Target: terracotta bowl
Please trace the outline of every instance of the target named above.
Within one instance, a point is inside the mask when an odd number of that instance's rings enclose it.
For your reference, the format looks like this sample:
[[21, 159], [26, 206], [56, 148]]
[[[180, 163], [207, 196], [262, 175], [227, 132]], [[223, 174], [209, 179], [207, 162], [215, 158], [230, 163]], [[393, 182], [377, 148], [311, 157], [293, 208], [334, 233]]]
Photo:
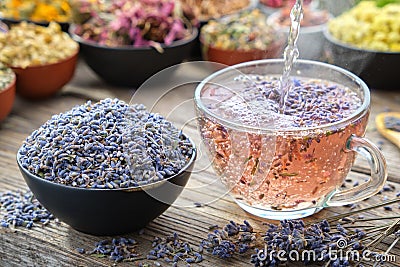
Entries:
[[191, 141], [193, 149], [191, 157], [187, 164], [176, 174], [166, 179], [146, 185], [138, 187], [111, 189], [103, 189], [79, 188], [60, 184], [48, 181], [33, 174], [23, 167], [20, 161], [20, 152], [17, 153], [17, 163], [24, 179], [28, 186], [40, 203], [56, 217], [76, 230], [90, 234], [97, 235], [116, 235], [123, 234], [139, 230], [164, 212], [176, 200], [183, 190], [191, 174], [196, 156], [195, 144]]
[[12, 83], [10, 84], [4, 89], [0, 91], [0, 122], [2, 121], [8, 116], [12, 109], [13, 104], [15, 99], [16, 89], [16, 81], [15, 76], [14, 74], [14, 79]]
[[[218, 20], [224, 17], [228, 17], [237, 13], [243, 12], [243, 11], [251, 9], [256, 8], [258, 4], [258, 0], [250, 0], [248, 5], [238, 10], [236, 10], [227, 14], [221, 14], [220, 16], [214, 17], [203, 18], [199, 19], [198, 31], [201, 32], [201, 28], [205, 25], [211, 20]], [[200, 34], [199, 34], [193, 47], [191, 54], [191, 60], [201, 60], [202, 58], [202, 49], [200, 41]]]
[[17, 93], [21, 96], [30, 99], [40, 99], [47, 98], [55, 94], [67, 83], [72, 79], [75, 71], [79, 50], [71, 56], [56, 63], [44, 65], [27, 67], [28, 68], [15, 67], [11, 66], [12, 70], [16, 73], [17, 78], [16, 87]]
[[263, 59], [275, 58], [280, 57], [282, 49], [283, 42], [277, 41], [273, 43], [265, 50], [256, 49], [248, 50], [239, 49], [233, 50], [229, 50], [217, 48], [209, 45], [201, 41], [202, 49], [202, 55], [204, 60], [215, 62], [227, 65], [233, 65], [244, 62]]

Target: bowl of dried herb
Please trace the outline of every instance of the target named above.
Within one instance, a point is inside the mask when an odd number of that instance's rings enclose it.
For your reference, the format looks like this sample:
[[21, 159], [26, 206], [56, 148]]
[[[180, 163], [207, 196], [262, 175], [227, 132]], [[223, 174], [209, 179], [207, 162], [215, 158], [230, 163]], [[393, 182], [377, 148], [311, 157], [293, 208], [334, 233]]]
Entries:
[[15, 96], [15, 84], [16, 80], [14, 72], [9, 68], [0, 63], [0, 121], [4, 120], [7, 117], [11, 111], [14, 102]]
[[398, 90], [398, 70], [400, 67], [400, 40], [398, 36], [398, 30], [400, 27], [400, 2], [387, 4], [383, 5], [385, 1], [380, 4], [374, 1], [362, 1], [347, 12], [331, 20], [323, 32], [326, 42], [326, 47], [325, 51], [329, 62], [350, 71], [354, 73], [364, 80], [368, 86], [375, 89], [388, 90]]
[[68, 32], [69, 23], [72, 18], [72, 2], [67, 0], [39, 1], [26, 0], [24, 1], [4, 0], [0, 6], [0, 20], [7, 24], [10, 27], [23, 21], [27, 21], [42, 26], [48, 26], [51, 21], [56, 22], [60, 24], [63, 31]]
[[93, 104], [89, 102], [53, 117], [28, 137], [17, 153], [17, 163], [28, 186], [40, 203], [56, 217], [78, 231], [96, 235], [116, 235], [138, 230], [163, 213], [176, 199], [184, 188], [190, 176], [196, 155], [195, 144], [171, 123], [158, 114], [148, 112], [143, 105], [128, 105], [119, 99], [106, 99]]
[[74, 74], [78, 57], [79, 47], [78, 43], [71, 39], [67, 33], [62, 32], [60, 24], [52, 22], [46, 27], [26, 22], [22, 22], [12, 26], [8, 31], [0, 32], [0, 62], [2, 62], [13, 70], [17, 76], [16, 89], [18, 94], [23, 97], [31, 99], [42, 99], [52, 96], [62, 89], [63, 86], [71, 80]]
[[232, 65], [248, 61], [279, 57], [283, 48], [284, 40], [283, 35], [279, 33], [277, 29], [267, 23], [267, 16], [258, 9], [244, 11], [224, 17], [218, 20], [211, 20], [201, 28], [200, 39], [203, 59], [227, 65]]
[[69, 33], [80, 45], [81, 55], [89, 67], [102, 79], [110, 84], [127, 87], [138, 87], [151, 76], [164, 69], [180, 63], [189, 57], [198, 34], [198, 30], [180, 14], [178, 5], [173, 0], [139, 1], [133, 6], [131, 1], [111, 1], [109, 6], [96, 11], [97, 15], [92, 17], [83, 23], [77, 23], [70, 26]]

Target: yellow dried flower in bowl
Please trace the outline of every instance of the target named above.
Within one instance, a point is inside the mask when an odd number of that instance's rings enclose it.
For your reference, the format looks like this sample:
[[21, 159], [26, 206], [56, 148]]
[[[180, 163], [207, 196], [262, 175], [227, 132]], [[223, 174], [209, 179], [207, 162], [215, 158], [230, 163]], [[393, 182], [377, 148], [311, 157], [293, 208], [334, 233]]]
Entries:
[[79, 49], [79, 45], [66, 33], [61, 31], [61, 28], [59, 24], [55, 22], [50, 22], [49, 26], [45, 27], [25, 22], [20, 22], [22, 23], [12, 26], [8, 33], [0, 33], [0, 61], [10, 66], [25, 68], [29, 66], [34, 66], [54, 63], [71, 56]]
[[375, 1], [362, 1], [354, 7], [336, 18], [332, 19], [329, 23], [329, 32], [337, 39], [347, 44], [355, 46], [362, 49], [377, 51], [392, 52], [400, 52], [400, 3], [394, 3], [386, 5], [383, 7], [378, 7]]
[[52, 21], [63, 22], [69, 22], [71, 17], [71, 7], [69, 1], [65, 0], [23, 0], [4, 0], [2, 4], [0, 4], [0, 12], [2, 17], [10, 19], [21, 20], [28, 20], [36, 22], [48, 22]]

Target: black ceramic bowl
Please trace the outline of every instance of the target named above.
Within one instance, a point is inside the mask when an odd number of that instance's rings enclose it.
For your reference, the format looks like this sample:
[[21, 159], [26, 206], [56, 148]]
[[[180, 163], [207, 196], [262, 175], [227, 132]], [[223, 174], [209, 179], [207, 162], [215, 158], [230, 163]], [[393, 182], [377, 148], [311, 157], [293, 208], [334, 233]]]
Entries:
[[326, 27], [323, 33], [327, 41], [326, 46], [327, 44], [326, 50], [328, 62], [349, 70], [364, 80], [370, 88], [390, 90], [397, 89], [399, 88], [399, 83], [398, 79], [400, 66], [400, 53], [390, 52], [384, 52], [368, 50], [364, 50], [344, 43], [338, 40], [330, 34], [328, 29]]
[[142, 83], [154, 74], [166, 68], [182, 62], [184, 60], [189, 58], [194, 44], [198, 35], [198, 30], [194, 26], [192, 33], [188, 38], [176, 41], [168, 46], [163, 46], [164, 52], [160, 53], [151, 47], [136, 47], [130, 46], [110, 47], [99, 45], [93, 42], [86, 41], [75, 33], [75, 26], [71, 25], [69, 31], [72, 38], [80, 44], [80, 48], [81, 54], [88, 65], [100, 78], [111, 84], [119, 86], [139, 87]]
[[20, 170], [28, 186], [40, 203], [47, 209], [57, 218], [79, 231], [95, 235], [117, 235], [132, 232], [141, 229], [151, 221], [163, 213], [176, 199], [180, 195], [190, 176], [196, 156], [195, 144], [191, 141], [193, 148], [193, 154], [187, 165], [183, 167], [179, 173], [167, 179], [144, 186], [125, 189], [96, 189], [78, 188], [51, 182], [34, 175], [20, 165], [20, 153], [17, 153], [17, 162]]

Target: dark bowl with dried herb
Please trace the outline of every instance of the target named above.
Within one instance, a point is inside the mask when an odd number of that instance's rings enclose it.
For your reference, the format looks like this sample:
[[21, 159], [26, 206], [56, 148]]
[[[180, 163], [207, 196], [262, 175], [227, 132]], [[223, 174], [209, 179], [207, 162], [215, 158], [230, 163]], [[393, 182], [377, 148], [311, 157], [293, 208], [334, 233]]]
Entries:
[[128, 105], [117, 99], [106, 99], [94, 104], [89, 102], [53, 117], [28, 137], [17, 153], [17, 163], [28, 186], [40, 203], [56, 217], [78, 231], [96, 235], [114, 235], [132, 232], [140, 229], [164, 212], [173, 203], [183, 190], [190, 176], [196, 156], [196, 152], [194, 143], [160, 115], [147, 112], [143, 105]]
[[159, 51], [152, 47], [135, 47], [131, 46], [109, 47], [86, 41], [79, 36], [73, 33], [75, 26], [71, 26], [72, 31], [70, 31], [72, 38], [80, 44], [80, 53], [87, 64], [101, 79], [110, 84], [118, 86], [134, 87], [138, 87], [154, 74], [166, 68], [180, 63], [189, 58], [195, 40], [198, 34], [198, 30], [193, 27], [191, 35], [185, 39], [177, 41], [168, 46], [162, 45]]
[[80, 43], [81, 54], [88, 65], [98, 76], [108, 83], [119, 86], [137, 87], [154, 74], [163, 69], [178, 64], [189, 57], [199, 31], [178, 12], [179, 8], [173, 0], [164, 0], [162, 1], [137, 1], [135, 5], [131, 5], [131, 1], [111, 1], [109, 5], [98, 11], [96, 16], [92, 17], [83, 23], [71, 25], [69, 31], [72, 38]]
[[327, 41], [326, 50], [328, 54], [328, 59], [331, 63], [346, 69], [354, 73], [363, 79], [371, 88], [385, 90], [398, 90], [398, 71], [400, 67], [400, 52], [389, 52], [369, 50], [362, 49], [342, 42], [338, 40], [330, 34], [326, 28], [324, 35]]

